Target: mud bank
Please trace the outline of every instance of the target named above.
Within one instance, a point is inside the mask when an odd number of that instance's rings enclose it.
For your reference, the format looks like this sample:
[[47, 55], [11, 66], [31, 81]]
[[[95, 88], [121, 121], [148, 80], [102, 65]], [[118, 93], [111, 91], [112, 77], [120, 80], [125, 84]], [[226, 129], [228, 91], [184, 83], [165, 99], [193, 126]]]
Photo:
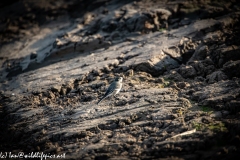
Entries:
[[[1, 144], [0, 151], [22, 152], [41, 152], [55, 154], [66, 154], [66, 159], [156, 159], [160, 158], [171, 159], [232, 159], [239, 156], [240, 81], [239, 77], [240, 61], [239, 3], [232, 1], [203, 1], [199, 2], [191, 1], [126, 1], [91, 1], [87, 2], [77, 1], [50, 1], [37, 4], [27, 1], [22, 2], [14, 1], [8, 4], [1, 5], [1, 26], [0, 30], [1, 42], [0, 52], [1, 74], [0, 112], [1, 116]], [[96, 103], [115, 76], [122, 76], [124, 85], [122, 90], [117, 97], [108, 98], [98, 105]]]

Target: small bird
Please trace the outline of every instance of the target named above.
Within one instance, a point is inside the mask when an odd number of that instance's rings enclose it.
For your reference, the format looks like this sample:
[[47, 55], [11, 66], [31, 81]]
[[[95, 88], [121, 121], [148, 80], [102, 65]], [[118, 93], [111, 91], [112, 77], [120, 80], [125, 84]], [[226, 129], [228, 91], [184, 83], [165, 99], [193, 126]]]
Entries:
[[116, 77], [115, 79], [110, 85], [105, 93], [105, 95], [99, 100], [97, 104], [98, 104], [103, 100], [108, 97], [112, 95], [114, 95], [114, 98], [116, 94], [121, 90], [122, 86], [122, 82], [123, 78], [121, 77]]

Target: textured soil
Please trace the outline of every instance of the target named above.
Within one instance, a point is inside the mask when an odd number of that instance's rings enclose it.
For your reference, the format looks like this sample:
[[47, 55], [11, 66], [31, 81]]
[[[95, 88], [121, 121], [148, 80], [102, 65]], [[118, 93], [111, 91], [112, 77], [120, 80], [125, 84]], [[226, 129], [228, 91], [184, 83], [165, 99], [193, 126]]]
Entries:
[[[42, 0], [38, 3], [27, 1], [11, 1], [0, 4], [0, 88], [0, 152], [24, 153], [37, 152], [56, 154], [66, 154], [66, 159], [213, 159], [237, 159], [240, 155], [240, 28], [240, 3], [236, 1], [159, 1], [149, 0], [127, 1], [110, 0], [96, 1], [46, 1]], [[123, 76], [123, 88], [117, 96], [105, 99], [100, 105], [95, 104], [103, 95], [106, 89], [116, 76]]]

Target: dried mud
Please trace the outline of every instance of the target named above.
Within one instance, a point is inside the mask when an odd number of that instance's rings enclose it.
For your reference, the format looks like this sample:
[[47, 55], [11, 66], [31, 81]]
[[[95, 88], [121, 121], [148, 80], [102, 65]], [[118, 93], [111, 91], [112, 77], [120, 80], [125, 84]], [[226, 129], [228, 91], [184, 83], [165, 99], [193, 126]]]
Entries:
[[[10, 4], [1, 4], [1, 26], [0, 30], [1, 42], [0, 54], [1, 58], [0, 129], [0, 152], [10, 151], [14, 153], [21, 152], [40, 152], [56, 154], [66, 153], [66, 159], [201, 159], [235, 159], [240, 156], [240, 126], [240, 79], [239, 75], [240, 59], [239, 53], [240, 37], [239, 26], [240, 6], [239, 2], [231, 1], [203, 1], [199, 2], [191, 1], [166, 1], [158, 2], [149, 0], [130, 1], [93, 1], [85, 2], [71, 1], [67, 2], [43, 1], [39, 5], [28, 1], [14, 1]], [[123, 88], [117, 96], [105, 99], [99, 106], [96, 103], [115, 76], [123, 76]], [[16, 5], [22, 6], [15, 11]]]

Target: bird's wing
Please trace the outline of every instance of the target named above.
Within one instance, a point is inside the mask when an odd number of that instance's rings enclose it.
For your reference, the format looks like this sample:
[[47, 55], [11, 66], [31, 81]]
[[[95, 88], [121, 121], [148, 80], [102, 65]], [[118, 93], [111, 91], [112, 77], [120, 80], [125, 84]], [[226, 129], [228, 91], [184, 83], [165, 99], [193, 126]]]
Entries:
[[114, 85], [116, 84], [112, 83], [108, 88], [104, 96], [104, 97], [107, 96], [111, 95], [114, 91], [115, 89]]
[[116, 84], [112, 83], [108, 88], [103, 97], [99, 100], [97, 104], [98, 104], [103, 100], [109, 96], [113, 93], [115, 89], [114, 85]]

